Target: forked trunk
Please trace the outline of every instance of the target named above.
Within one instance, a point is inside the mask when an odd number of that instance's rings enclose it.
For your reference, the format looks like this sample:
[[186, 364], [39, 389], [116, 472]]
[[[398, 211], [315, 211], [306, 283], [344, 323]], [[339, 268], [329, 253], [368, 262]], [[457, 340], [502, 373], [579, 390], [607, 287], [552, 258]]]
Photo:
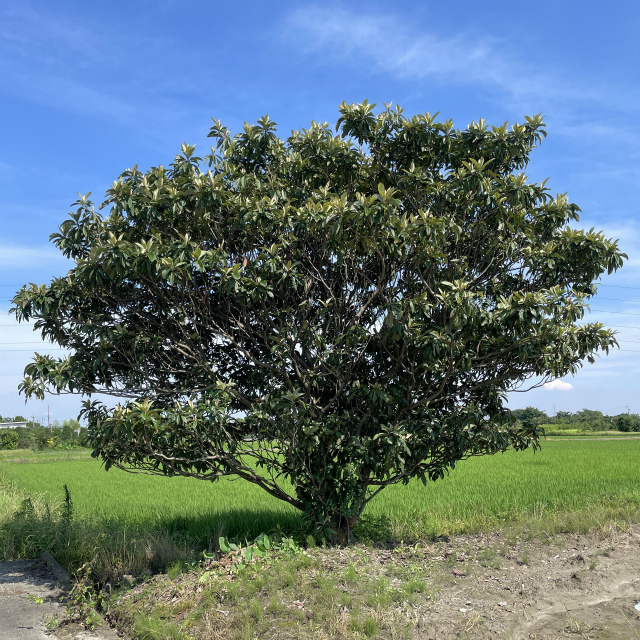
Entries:
[[331, 543], [340, 544], [351, 542], [353, 539], [353, 529], [361, 514], [362, 510], [356, 514], [351, 516], [347, 516], [337, 513], [331, 521], [330, 528], [337, 533], [330, 540]]

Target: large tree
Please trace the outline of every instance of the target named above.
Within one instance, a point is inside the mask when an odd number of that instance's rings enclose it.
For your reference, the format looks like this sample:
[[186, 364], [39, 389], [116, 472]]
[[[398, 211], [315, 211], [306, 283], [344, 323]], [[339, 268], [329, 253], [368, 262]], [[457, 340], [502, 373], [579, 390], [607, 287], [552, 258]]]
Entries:
[[570, 229], [580, 210], [563, 195], [551, 196], [544, 184], [530, 182], [523, 172], [531, 151], [545, 134], [541, 116], [527, 117], [523, 125], [488, 127], [482, 120], [460, 131], [428, 114], [407, 118], [400, 108], [386, 108], [375, 116], [373, 104], [341, 105], [335, 135], [327, 124], [313, 124], [281, 141], [268, 115], [234, 136], [217, 121], [210, 130], [216, 146], [203, 162], [186, 143], [171, 166], [124, 172], [107, 192], [103, 217], [84, 196], [51, 240], [76, 266], [48, 286], [25, 286], [13, 299], [18, 320], [31, 320], [44, 337], [70, 351], [62, 358], [36, 354], [20, 387], [27, 397], [42, 397], [47, 392], [112, 395], [121, 400], [113, 409], [90, 399], [83, 404], [96, 454], [109, 465], [147, 472], [210, 479], [238, 475], [305, 512], [312, 523], [334, 536], [348, 536], [367, 502], [385, 486], [415, 478], [437, 480], [464, 458], [538, 445], [538, 429], [529, 422], [520, 427], [504, 405], [505, 394], [531, 379], [538, 384], [576, 371], [583, 361], [616, 344], [613, 333], [597, 323], [579, 324], [598, 277], [621, 266], [624, 254], [599, 232]]

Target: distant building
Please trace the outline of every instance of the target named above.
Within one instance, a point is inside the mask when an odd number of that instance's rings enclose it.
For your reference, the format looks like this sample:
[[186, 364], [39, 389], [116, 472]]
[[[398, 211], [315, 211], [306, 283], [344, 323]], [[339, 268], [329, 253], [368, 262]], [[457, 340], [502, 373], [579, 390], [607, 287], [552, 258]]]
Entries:
[[24, 421], [25, 422], [0, 422], [0, 429], [5, 429], [21, 427], [26, 427], [28, 426], [28, 422]]

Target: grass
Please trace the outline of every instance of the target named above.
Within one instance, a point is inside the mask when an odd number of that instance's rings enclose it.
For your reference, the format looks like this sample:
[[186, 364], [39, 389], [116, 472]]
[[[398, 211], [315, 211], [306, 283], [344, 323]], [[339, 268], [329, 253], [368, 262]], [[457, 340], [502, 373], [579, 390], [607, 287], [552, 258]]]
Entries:
[[599, 431], [585, 430], [582, 428], [573, 428], [569, 425], [567, 426], [559, 424], [544, 424], [540, 426], [545, 429], [545, 435], [549, 437], [563, 436], [587, 438], [640, 438], [640, 433], [636, 432], [623, 432], [616, 430], [605, 430]]
[[91, 459], [91, 449], [84, 448], [71, 450], [58, 450], [54, 449], [50, 450], [36, 451], [28, 449], [0, 450], [0, 462], [38, 462], [60, 460], [66, 460]]
[[[608, 441], [545, 441], [541, 452], [511, 452], [471, 459], [458, 464], [450, 475], [425, 487], [418, 481], [386, 488], [366, 509], [360, 532], [362, 536], [413, 539], [490, 529], [530, 518], [540, 518], [547, 514], [594, 509], [595, 505], [625, 508], [640, 507], [640, 440], [612, 440]], [[273, 498], [255, 486], [242, 480], [223, 480], [213, 483], [187, 478], [168, 478], [126, 473], [116, 469], [105, 472], [98, 461], [90, 459], [48, 460], [47, 453], [33, 455], [38, 465], [0, 462], [0, 475], [21, 489], [34, 493], [45, 493], [53, 499], [62, 499], [65, 483], [71, 492], [76, 516], [116, 526], [158, 530], [201, 538], [222, 532], [230, 538], [252, 538], [263, 532], [279, 529], [290, 532], [300, 526], [300, 515], [295, 509]]]
[[[205, 549], [214, 550], [220, 534], [240, 541], [252, 539], [262, 532], [280, 531], [288, 535], [301, 529], [301, 514], [243, 480], [224, 480], [214, 483], [186, 478], [169, 478], [132, 474], [113, 469], [106, 473], [99, 462], [71, 451], [71, 458], [56, 458], [53, 451], [12, 458], [28, 462], [0, 461], [0, 479], [4, 490], [0, 492], [0, 554], [6, 557], [32, 555], [47, 549], [73, 569], [92, 558], [103, 581], [120, 574], [164, 571], [177, 562], [192, 561]], [[419, 482], [387, 488], [369, 504], [355, 532], [360, 540], [414, 540], [514, 526], [553, 531], [583, 531], [609, 520], [636, 521], [640, 514], [640, 440], [580, 441], [549, 441], [544, 442], [542, 452], [510, 452], [463, 461], [447, 478], [424, 486]], [[68, 486], [72, 500], [73, 524], [63, 517], [64, 484]]]
[[509, 452], [467, 460], [460, 464], [448, 477], [424, 487], [418, 482], [386, 489], [369, 506], [365, 513], [373, 522], [388, 517], [392, 535], [404, 540], [497, 528], [522, 521], [552, 518], [557, 515], [591, 511], [596, 518], [603, 509], [640, 510], [640, 440], [580, 441], [544, 441], [542, 451]]
[[[252, 485], [240, 480], [211, 483], [185, 478], [167, 478], [130, 474], [114, 469], [107, 473], [85, 452], [14, 452], [0, 454], [0, 557], [33, 557], [47, 549], [72, 572], [89, 561], [93, 585], [118, 585], [126, 573], [149, 578], [121, 600], [112, 600], [110, 613], [129, 634], [150, 640], [204, 637], [244, 640], [264, 637], [277, 628], [278, 638], [404, 638], [412, 636], [406, 612], [433, 597], [433, 588], [423, 570], [407, 557], [398, 563], [375, 561], [367, 548], [357, 544], [330, 555], [323, 549], [293, 547], [293, 551], [268, 558], [264, 567], [250, 566], [239, 573], [205, 583], [198, 582], [203, 549], [213, 550], [220, 534], [242, 541], [279, 528], [286, 536], [300, 530], [300, 514]], [[446, 479], [424, 486], [418, 482], [387, 488], [368, 507], [355, 533], [362, 540], [407, 541], [510, 527], [542, 532], [583, 531], [608, 522], [621, 523], [640, 520], [640, 440], [547, 440], [541, 452], [514, 452], [463, 461]], [[487, 548], [479, 552], [479, 565], [498, 568], [501, 562], [495, 549]], [[72, 502], [64, 503], [64, 484], [69, 489]], [[527, 553], [521, 553], [517, 562], [528, 564]]]
[[410, 624], [403, 612], [420, 602], [430, 601], [434, 595], [424, 580], [413, 578], [424, 558], [411, 557], [409, 549], [404, 555], [405, 573], [400, 580], [396, 575], [398, 567], [392, 562], [382, 562], [360, 545], [354, 545], [337, 556], [324, 549], [306, 550], [294, 545], [287, 552], [270, 555], [264, 563], [251, 565], [233, 576], [217, 575], [199, 583], [193, 572], [182, 574], [169, 581], [160, 576], [126, 594], [112, 605], [111, 613], [125, 631], [133, 629], [141, 638], [171, 638], [177, 624], [184, 634], [177, 637], [227, 638], [231, 640], [253, 640], [257, 638], [306, 638], [323, 639], [336, 638], [359, 640], [376, 637], [411, 638]]
[[62, 499], [64, 484], [69, 487], [77, 517], [138, 529], [163, 529], [170, 533], [183, 534], [199, 537], [213, 536], [220, 530], [230, 537], [254, 537], [263, 532], [280, 527], [290, 530], [300, 526], [300, 516], [297, 510], [273, 498], [255, 486], [241, 480], [224, 480], [214, 483], [182, 477], [170, 478], [127, 473], [116, 469], [105, 472], [99, 461], [88, 459], [51, 461], [41, 458], [37, 465], [31, 464], [7, 463], [0, 464], [0, 475], [28, 492], [46, 493], [53, 498]]

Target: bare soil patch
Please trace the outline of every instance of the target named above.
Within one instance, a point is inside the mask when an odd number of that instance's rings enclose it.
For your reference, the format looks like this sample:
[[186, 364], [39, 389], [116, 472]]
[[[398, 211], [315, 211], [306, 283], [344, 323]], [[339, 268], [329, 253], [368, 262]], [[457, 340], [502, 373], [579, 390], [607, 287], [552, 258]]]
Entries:
[[435, 578], [442, 586], [435, 600], [426, 605], [416, 625], [414, 637], [422, 639], [467, 638], [508, 638], [534, 640], [565, 638], [588, 638], [594, 640], [640, 638], [640, 612], [633, 607], [640, 599], [640, 528], [636, 526], [626, 531], [607, 535], [559, 535], [546, 543], [538, 540], [508, 542], [501, 534], [456, 539], [455, 544], [444, 547], [443, 553], [453, 556], [467, 577], [449, 576], [441, 570]]

